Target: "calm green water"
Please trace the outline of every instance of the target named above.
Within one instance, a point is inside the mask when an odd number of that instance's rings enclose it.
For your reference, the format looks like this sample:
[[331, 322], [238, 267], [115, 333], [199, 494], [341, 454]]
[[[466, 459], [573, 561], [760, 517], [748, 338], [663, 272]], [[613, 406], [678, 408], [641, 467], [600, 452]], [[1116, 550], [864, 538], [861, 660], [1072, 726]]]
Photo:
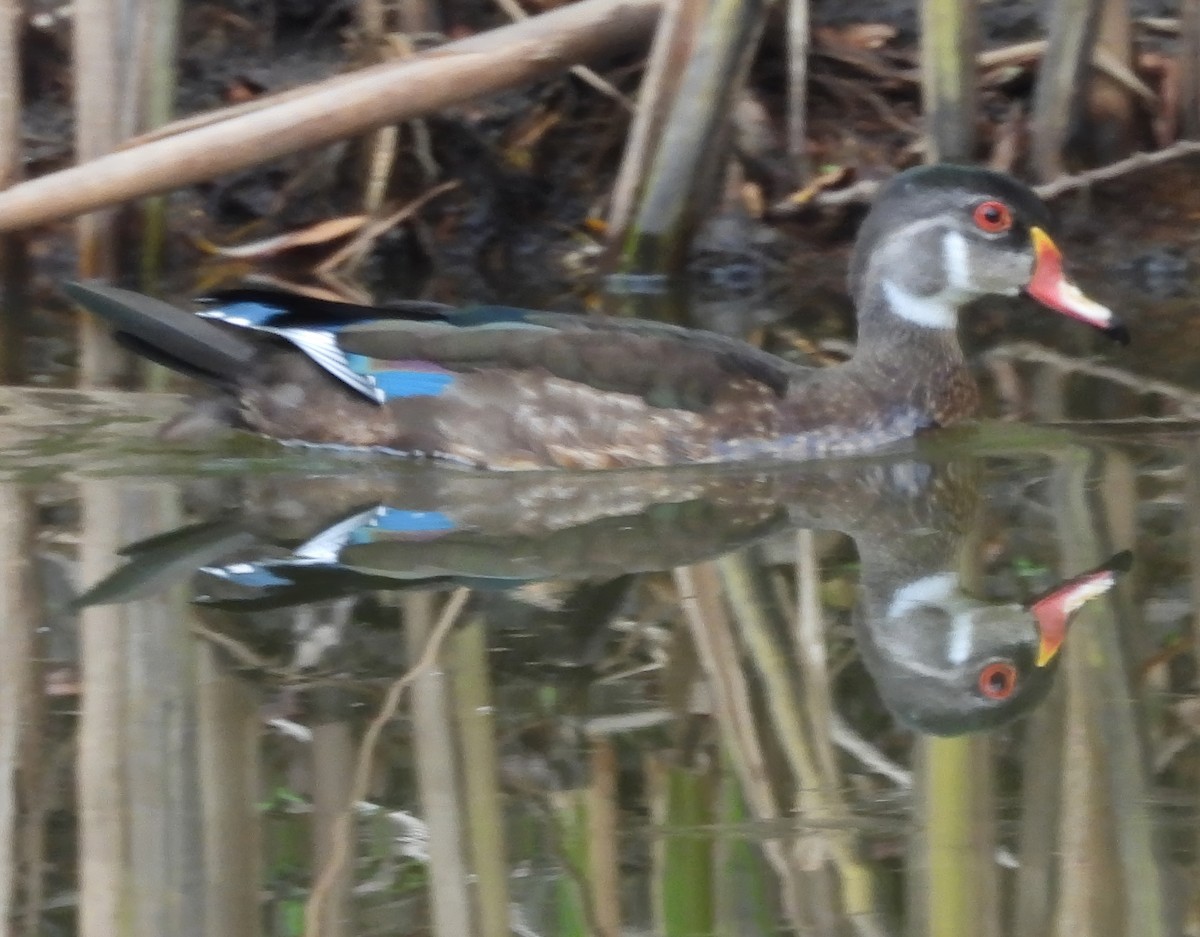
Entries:
[[[168, 400], [11, 394], [5, 401], [0, 520], [0, 766], [0, 895], [13, 934], [373, 935], [1185, 934], [1196, 930], [1200, 697], [1193, 649], [1200, 522], [1200, 434], [1186, 425], [1028, 428], [995, 424], [889, 457], [788, 467], [503, 476], [259, 446], [202, 453], [161, 449], [149, 433]], [[1134, 566], [1075, 616], [1060, 654], [1037, 667], [1038, 630], [1024, 603], [1130, 549]], [[982, 672], [1012, 666], [1004, 700], [982, 693]]]

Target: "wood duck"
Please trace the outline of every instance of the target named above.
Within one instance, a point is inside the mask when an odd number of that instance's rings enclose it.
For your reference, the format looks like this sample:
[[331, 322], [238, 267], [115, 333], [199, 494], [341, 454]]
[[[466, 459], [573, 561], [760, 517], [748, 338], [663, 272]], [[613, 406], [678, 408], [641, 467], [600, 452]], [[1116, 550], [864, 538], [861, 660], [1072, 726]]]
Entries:
[[[193, 601], [210, 609], [241, 613], [275, 610], [386, 589], [471, 586], [488, 609], [495, 610], [504, 591], [547, 580], [604, 584], [645, 572], [702, 562], [800, 526], [844, 531], [857, 542], [861, 569], [854, 625], [858, 650], [883, 702], [901, 722], [926, 733], [956, 734], [1004, 724], [1038, 703], [1052, 684], [1069, 622], [1080, 606], [1110, 589], [1130, 559], [1126, 552], [1025, 604], [989, 601], [963, 590], [956, 569], [981, 496], [974, 462], [933, 464], [908, 460], [719, 471], [703, 468], [624, 473], [463, 473], [425, 465], [398, 474], [276, 478], [255, 476], [242, 481], [232, 512], [224, 502], [220, 519], [164, 534], [121, 551], [128, 563], [80, 597], [79, 605], [129, 601], [195, 575]], [[570, 613], [604, 625], [594, 604]], [[529, 631], [528, 615], [516, 626]]]
[[[197, 317], [136, 293], [92, 284], [67, 284], [71, 297], [113, 323], [120, 339], [160, 362], [221, 387], [233, 424], [286, 441], [382, 449], [494, 469], [603, 468], [777, 458], [798, 459], [869, 450], [970, 416], [977, 404], [977, 391], [955, 333], [960, 309], [981, 295], [1025, 293], [1043, 305], [1127, 341], [1127, 332], [1110, 310], [1083, 295], [1065, 276], [1062, 255], [1047, 233], [1048, 211], [1031, 190], [1007, 176], [981, 169], [943, 165], [903, 171], [885, 186], [862, 225], [850, 266], [849, 283], [859, 319], [857, 351], [847, 363], [824, 369], [803, 368], [729, 337], [652, 322], [491, 307], [461, 310], [418, 301], [380, 308], [325, 302], [281, 292], [239, 289], [208, 298]], [[167, 429], [176, 435], [192, 424], [183, 419]]]

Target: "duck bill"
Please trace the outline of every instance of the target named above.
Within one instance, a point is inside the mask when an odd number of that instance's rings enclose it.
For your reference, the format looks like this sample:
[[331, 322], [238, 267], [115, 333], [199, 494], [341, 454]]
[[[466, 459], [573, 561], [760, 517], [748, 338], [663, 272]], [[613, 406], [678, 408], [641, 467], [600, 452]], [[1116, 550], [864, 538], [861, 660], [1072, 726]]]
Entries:
[[1033, 276], [1024, 290], [1028, 295], [1046, 307], [1086, 323], [1102, 331], [1123, 345], [1129, 342], [1129, 331], [1110, 309], [1086, 296], [1065, 274], [1062, 254], [1051, 238], [1041, 228], [1033, 227], [1030, 231], [1035, 253]]
[[1108, 592], [1114, 585], [1119, 574], [1128, 569], [1131, 562], [1131, 555], [1126, 551], [1118, 554], [1099, 567], [1069, 580], [1030, 604], [1030, 609], [1035, 617], [1039, 632], [1039, 646], [1036, 665], [1043, 668], [1056, 656], [1065, 639], [1068, 628], [1075, 613], [1087, 602]]

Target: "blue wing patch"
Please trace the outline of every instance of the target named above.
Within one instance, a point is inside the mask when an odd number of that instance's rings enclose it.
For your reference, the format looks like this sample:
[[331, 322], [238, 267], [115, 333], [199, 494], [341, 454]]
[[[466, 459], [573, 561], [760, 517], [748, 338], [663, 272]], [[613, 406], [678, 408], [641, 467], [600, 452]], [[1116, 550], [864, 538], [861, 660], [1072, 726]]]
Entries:
[[[337, 333], [356, 319], [299, 322], [285, 306], [255, 300], [235, 299], [197, 312], [201, 317], [223, 321], [231, 325], [278, 336], [290, 342], [331, 375], [374, 402], [383, 403], [390, 399], [440, 396], [453, 384], [456, 374], [431, 363], [416, 361], [387, 361], [344, 352], [338, 344]], [[530, 320], [537, 312], [507, 306], [478, 306], [456, 311], [434, 321], [416, 320], [411, 325], [415, 328], [446, 327], [477, 329], [520, 329], [551, 330], [545, 325]]]
[[199, 317], [215, 319], [239, 326], [254, 328], [270, 325], [271, 320], [287, 312], [283, 308], [258, 302], [246, 301], [236, 301], [197, 311]]
[[348, 365], [353, 371], [366, 377], [381, 394], [383, 400], [407, 397], [426, 396], [438, 396], [447, 390], [455, 379], [455, 373], [425, 362], [384, 361], [357, 354], [347, 354], [345, 358]]

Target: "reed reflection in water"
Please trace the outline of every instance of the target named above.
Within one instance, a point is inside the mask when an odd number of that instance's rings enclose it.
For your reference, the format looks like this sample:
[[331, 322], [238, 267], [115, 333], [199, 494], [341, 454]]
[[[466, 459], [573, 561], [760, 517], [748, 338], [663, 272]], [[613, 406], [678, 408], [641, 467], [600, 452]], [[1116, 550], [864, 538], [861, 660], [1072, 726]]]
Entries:
[[[1152, 443], [1116, 439], [975, 458], [874, 460], [786, 469], [504, 477], [433, 468], [166, 481], [134, 477], [5, 487], [6, 602], [0, 804], [8, 847], [1, 890], [12, 933], [611, 934], [1187, 933], [1196, 903], [1192, 659], [1188, 554], [1195, 497], [1182, 467], [1194, 457], [1195, 439], [1161, 437]], [[52, 660], [47, 557], [69, 558], [79, 540], [79, 659]], [[1060, 651], [1039, 666], [1048, 627], [1027, 603], [1046, 592], [1077, 610]], [[1109, 559], [1128, 547], [1139, 560], [1130, 574]]]

